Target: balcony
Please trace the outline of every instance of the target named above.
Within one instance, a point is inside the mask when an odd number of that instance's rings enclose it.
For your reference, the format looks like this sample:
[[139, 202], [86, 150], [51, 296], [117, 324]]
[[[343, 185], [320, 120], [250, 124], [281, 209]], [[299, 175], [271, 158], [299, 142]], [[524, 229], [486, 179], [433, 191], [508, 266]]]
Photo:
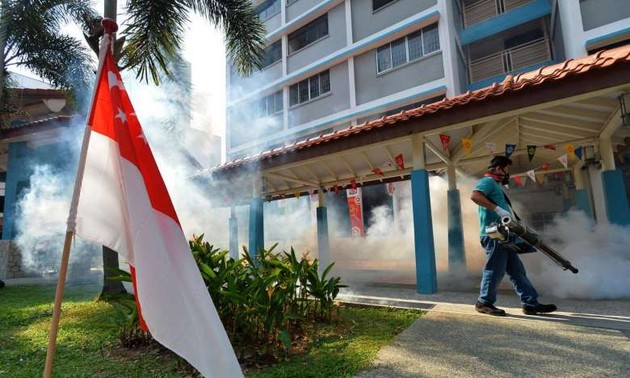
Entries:
[[468, 67], [470, 83], [474, 83], [520, 71], [552, 60], [550, 41], [548, 37], [543, 37], [512, 48], [508, 49], [477, 59], [469, 61]]
[[463, 20], [464, 28], [466, 28], [497, 16], [501, 14], [524, 5], [533, 1], [534, 0], [473, 0], [471, 1], [465, 1], [463, 5]]

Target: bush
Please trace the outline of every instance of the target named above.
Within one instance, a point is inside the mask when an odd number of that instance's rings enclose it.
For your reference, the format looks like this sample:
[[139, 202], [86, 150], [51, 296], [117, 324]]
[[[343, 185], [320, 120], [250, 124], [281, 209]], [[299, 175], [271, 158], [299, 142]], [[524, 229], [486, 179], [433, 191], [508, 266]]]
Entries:
[[[219, 315], [238, 357], [242, 362], [247, 359], [262, 360], [275, 360], [286, 355], [296, 339], [303, 339], [301, 334], [305, 322], [330, 321], [336, 317], [334, 301], [343, 286], [339, 277], [327, 278], [334, 264], [330, 264], [320, 276], [318, 259], [310, 260], [306, 254], [298, 259], [293, 248], [288, 252], [274, 253], [277, 244], [266, 250], [261, 248], [255, 258], [251, 257], [246, 248], [241, 258], [236, 260], [228, 256], [228, 252], [203, 241], [203, 235], [189, 241], [190, 248]], [[120, 325], [119, 338], [123, 346], [130, 347], [147, 344], [147, 334], [140, 330], [136, 308], [127, 298], [113, 299], [118, 311], [117, 321]], [[113, 279], [131, 282], [131, 276], [126, 272], [119, 270]]]

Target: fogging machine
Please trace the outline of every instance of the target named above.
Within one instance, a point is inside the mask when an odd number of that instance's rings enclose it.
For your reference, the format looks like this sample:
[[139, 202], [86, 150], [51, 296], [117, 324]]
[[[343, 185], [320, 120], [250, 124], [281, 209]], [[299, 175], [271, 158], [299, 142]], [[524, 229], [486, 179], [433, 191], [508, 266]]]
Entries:
[[556, 251], [547, 245], [538, 235], [535, 231], [529, 229], [524, 225], [519, 222], [508, 217], [502, 217], [499, 222], [493, 223], [486, 228], [486, 232], [490, 238], [503, 242], [509, 242], [514, 234], [524, 240], [527, 243], [540, 251], [565, 270], [569, 270], [574, 274], [578, 273], [578, 269], [571, 265], [572, 264]]

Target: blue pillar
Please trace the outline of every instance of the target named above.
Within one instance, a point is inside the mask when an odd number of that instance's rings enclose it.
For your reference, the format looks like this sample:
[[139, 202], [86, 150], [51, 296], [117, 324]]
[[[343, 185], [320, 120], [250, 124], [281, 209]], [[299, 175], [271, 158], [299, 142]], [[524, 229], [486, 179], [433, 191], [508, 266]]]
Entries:
[[263, 216], [263, 199], [255, 197], [250, 200], [249, 232], [249, 253], [252, 258], [255, 259], [259, 250], [264, 248], [264, 239]]
[[448, 200], [448, 256], [449, 270], [452, 270], [465, 267], [466, 263], [464, 244], [462, 218], [461, 208], [460, 193], [458, 189], [448, 190], [447, 198]]
[[319, 206], [316, 210], [317, 220], [317, 230], [318, 246], [318, 250], [320, 265], [320, 273], [331, 263], [330, 259], [329, 244], [328, 222], [327, 219], [327, 208], [323, 206]]
[[630, 211], [622, 174], [621, 169], [602, 171], [602, 182], [604, 193], [604, 198], [607, 216], [610, 223], [621, 225], [630, 225]]
[[232, 205], [231, 210], [231, 214], [229, 220], [229, 254], [233, 259], [238, 259], [240, 254], [239, 250], [238, 241], [238, 223], [234, 208]]
[[31, 171], [26, 162], [28, 154], [26, 142], [9, 143], [7, 171], [5, 185], [5, 196], [3, 222], [2, 239], [6, 240], [10, 240], [14, 238], [16, 233], [15, 227], [16, 203], [21, 190], [28, 188], [28, 181]]
[[417, 292], [423, 294], [434, 294], [437, 290], [437, 283], [434, 242], [433, 235], [428, 174], [427, 170], [423, 169], [418, 169], [411, 172], [411, 181], [414, 233]]
[[576, 204], [578, 209], [585, 212], [592, 220], [593, 217], [593, 213], [588, 196], [588, 191], [585, 189], [576, 189], [575, 193], [576, 199]]

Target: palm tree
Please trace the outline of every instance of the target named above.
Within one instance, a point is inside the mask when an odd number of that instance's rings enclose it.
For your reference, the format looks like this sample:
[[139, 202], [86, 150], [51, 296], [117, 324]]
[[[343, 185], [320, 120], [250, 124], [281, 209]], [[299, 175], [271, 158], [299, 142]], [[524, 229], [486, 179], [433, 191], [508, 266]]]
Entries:
[[[123, 43], [119, 43], [117, 54], [118, 63], [121, 69], [133, 69], [140, 80], [147, 81], [152, 80], [155, 84], [159, 84], [162, 76], [171, 77], [172, 61], [178, 61], [186, 25], [192, 12], [199, 14], [208, 20], [211, 24], [219, 27], [224, 33], [228, 57], [240, 74], [248, 75], [262, 66], [265, 46], [265, 30], [250, 0], [179, 0], [175, 1], [135, 0], [125, 0], [126, 16], [120, 37]], [[116, 20], [117, 0], [104, 0], [104, 16]], [[97, 50], [95, 40], [91, 39], [92, 49]]]
[[82, 41], [61, 33], [61, 26], [68, 22], [74, 22], [86, 28], [98, 16], [90, 6], [90, 0], [41, 0], [37, 1], [21, 0], [5, 0], [0, 5], [0, 117], [10, 111], [6, 92], [11, 83], [8, 69], [12, 67], [24, 67], [60, 88], [67, 89], [89, 88], [93, 81], [93, 70], [90, 63], [92, 58]]
[[[174, 1], [136, 0], [127, 0], [125, 27], [119, 40], [114, 42], [114, 54], [121, 69], [131, 69], [136, 71], [137, 78], [144, 81], [152, 80], [157, 86], [163, 76], [171, 78], [172, 63], [180, 61], [180, 52], [184, 34], [184, 28], [189, 19], [190, 12], [195, 12], [205, 17], [212, 24], [221, 28], [224, 31], [228, 57], [233, 63], [240, 74], [249, 75], [254, 69], [262, 67], [265, 44], [265, 30], [249, 0], [178, 0]], [[112, 281], [110, 278], [118, 267], [118, 254], [103, 245], [103, 266], [113, 268], [105, 270], [101, 297], [119, 293], [124, 290], [121, 282]], [[104, 0], [104, 16], [116, 20], [118, 1], [114, 0]], [[98, 41], [103, 31], [98, 29], [98, 25], [93, 25], [92, 31], [97, 31], [90, 35], [86, 34], [86, 39], [94, 51], [98, 54]]]

